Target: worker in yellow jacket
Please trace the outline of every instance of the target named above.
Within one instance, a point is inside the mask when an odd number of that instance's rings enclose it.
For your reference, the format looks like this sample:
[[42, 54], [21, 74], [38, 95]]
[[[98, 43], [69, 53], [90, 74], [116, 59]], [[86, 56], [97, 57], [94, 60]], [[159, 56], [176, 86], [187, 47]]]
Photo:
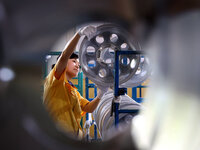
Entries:
[[53, 118], [59, 127], [68, 133], [69, 133], [82, 139], [83, 135], [82, 130], [80, 126], [80, 122], [81, 118], [86, 112], [92, 113], [98, 105], [101, 98], [108, 88], [98, 86], [99, 90], [96, 98], [94, 98], [91, 102], [81, 96], [74, 85], [69, 81], [78, 75], [80, 65], [78, 60], [78, 56], [74, 52], [76, 46], [81, 36], [85, 36], [89, 39], [95, 34], [96, 28], [92, 26], [86, 26], [75, 33], [75, 34], [65, 47], [65, 48], [61, 54], [55, 65], [51, 71], [48, 75], [45, 80], [44, 87], [44, 96], [43, 94], [44, 103]]

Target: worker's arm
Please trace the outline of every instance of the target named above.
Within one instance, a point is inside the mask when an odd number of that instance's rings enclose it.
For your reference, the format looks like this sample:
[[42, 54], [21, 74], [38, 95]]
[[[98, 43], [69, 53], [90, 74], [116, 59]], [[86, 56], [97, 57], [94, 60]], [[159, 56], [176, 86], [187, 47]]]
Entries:
[[97, 97], [95, 98], [90, 102], [83, 108], [83, 111], [90, 113], [91, 113], [95, 110], [98, 105], [100, 101], [100, 99], [101, 98]]
[[61, 54], [61, 55], [56, 64], [56, 67], [55, 76], [58, 80], [59, 79], [66, 67], [68, 60], [69, 59], [71, 55], [74, 51], [79, 40], [82, 35], [84, 35], [90, 40], [91, 36], [92, 38], [93, 36], [96, 32], [96, 28], [93, 26], [88, 26], [81, 28], [72, 38], [67, 44], [65, 47], [65, 48]]
[[65, 48], [61, 54], [61, 55], [58, 60], [56, 64], [56, 67], [55, 76], [58, 80], [59, 79], [65, 69], [67, 65], [68, 59], [69, 59], [71, 55], [74, 51], [78, 42], [80, 38], [80, 35], [78, 31], [67, 44], [65, 47]]
[[95, 110], [104, 94], [105, 93], [108, 91], [108, 87], [98, 86], [97, 85], [98, 89], [99, 89], [96, 97], [83, 108], [83, 111], [91, 113]]

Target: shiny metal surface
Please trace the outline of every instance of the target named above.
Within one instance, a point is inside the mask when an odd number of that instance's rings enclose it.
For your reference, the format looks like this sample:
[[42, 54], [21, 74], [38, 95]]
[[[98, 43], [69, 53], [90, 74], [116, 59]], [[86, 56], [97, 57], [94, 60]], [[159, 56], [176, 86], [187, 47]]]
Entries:
[[[102, 139], [104, 140], [110, 137], [111, 137], [111, 135], [109, 131], [112, 130], [116, 129], [117, 132], [117, 128], [115, 126], [115, 121], [114, 116], [111, 116], [111, 108], [113, 97], [114, 99], [113, 91], [107, 91], [109, 92], [105, 93], [96, 109], [93, 113], [94, 119], [100, 132], [101, 136]], [[128, 110], [140, 110], [141, 108], [141, 104], [138, 103], [131, 98], [127, 95], [121, 95], [120, 98], [120, 104], [119, 109]], [[119, 126], [125, 127], [126, 125], [130, 123], [131, 119], [137, 114], [125, 113], [120, 113], [119, 116]]]
[[152, 72], [152, 68], [151, 63], [148, 57], [149, 56], [143, 55], [145, 56], [140, 56], [140, 63], [137, 70], [133, 76], [127, 81], [126, 82], [121, 84], [120, 87], [124, 87], [129, 88], [135, 87], [141, 84], [151, 76]]
[[[109, 86], [113, 86], [114, 82], [114, 63], [115, 51], [133, 50], [140, 50], [140, 48], [138, 42], [133, 39], [127, 31], [118, 25], [114, 24], [102, 24], [97, 27], [97, 33], [92, 38], [88, 40], [86, 37], [82, 40], [79, 51], [80, 61], [81, 66], [84, 73], [88, 78], [98, 85]], [[120, 75], [119, 73], [119, 83], [121, 84], [127, 81], [134, 75], [137, 70], [140, 63], [140, 55], [124, 55], [119, 57], [120, 61], [119, 68]]]

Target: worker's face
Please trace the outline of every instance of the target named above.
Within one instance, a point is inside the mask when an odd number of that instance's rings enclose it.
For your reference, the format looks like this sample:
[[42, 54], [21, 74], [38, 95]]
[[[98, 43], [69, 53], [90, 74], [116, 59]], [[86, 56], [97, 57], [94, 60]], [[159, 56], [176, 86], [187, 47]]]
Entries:
[[79, 65], [79, 60], [75, 58], [71, 59], [69, 59], [67, 64], [67, 68], [66, 72], [68, 76], [72, 78], [77, 76], [79, 71], [80, 63]]

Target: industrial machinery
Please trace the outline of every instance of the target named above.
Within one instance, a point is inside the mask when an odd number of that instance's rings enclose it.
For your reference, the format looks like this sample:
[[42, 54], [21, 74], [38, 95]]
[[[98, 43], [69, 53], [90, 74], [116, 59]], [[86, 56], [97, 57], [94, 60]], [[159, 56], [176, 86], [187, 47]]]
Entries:
[[[150, 73], [150, 64], [147, 58], [141, 50], [139, 43], [131, 37], [127, 31], [123, 28], [118, 25], [109, 23], [105, 23], [97, 25], [97, 33], [90, 39], [85, 37], [81, 42], [79, 50], [79, 54], [80, 62], [83, 72], [87, 77], [97, 85], [108, 87], [112, 87], [110, 88], [118, 91], [119, 87], [131, 88], [141, 84], [145, 80], [149, 77]], [[112, 91], [108, 91], [102, 98], [99, 105], [93, 113], [94, 119], [100, 132], [101, 136], [103, 140], [107, 138], [109, 131], [117, 126], [119, 129], [119, 124], [124, 125], [130, 123], [131, 119], [137, 114], [141, 107], [141, 105], [124, 93], [119, 95]], [[119, 55], [116, 58], [116, 53], [121, 51], [129, 53]], [[117, 82], [117, 87], [115, 86]], [[119, 108], [114, 108], [117, 106]], [[115, 113], [115, 115], [112, 114]]]
[[[80, 63], [82, 67], [83, 73], [93, 82], [98, 85], [108, 86], [112, 87], [114, 82], [114, 71], [115, 55], [115, 51], [125, 51], [129, 50], [134, 51], [141, 51], [139, 43], [131, 37], [129, 33], [123, 28], [118, 25], [109, 23], [104, 23], [97, 26], [97, 33], [90, 39], [84, 38], [81, 43], [79, 49]], [[121, 55], [119, 58], [119, 83], [124, 87], [132, 87], [136, 86], [140, 84], [145, 80], [146, 80], [149, 75], [150, 71], [150, 65], [147, 57], [143, 55]]]
[[[110, 138], [112, 134], [111, 135], [109, 131], [114, 130], [115, 126], [115, 117], [112, 115], [111, 117], [111, 109], [113, 97], [114, 96], [112, 91], [107, 91], [109, 92], [105, 93], [96, 109], [93, 113], [94, 118], [100, 132], [102, 140]], [[127, 95], [123, 95], [119, 97], [120, 104], [119, 109], [133, 110], [137, 110], [141, 109], [141, 104], [140, 104], [136, 102], [131, 98]], [[137, 113], [133, 113], [129, 112], [130, 113], [120, 113], [119, 116], [119, 121], [118, 128], [122, 128], [129, 124], [131, 120]], [[117, 129], [114, 131], [117, 132]]]
[[[17, 150], [15, 149], [44, 150], [108, 150], [112, 149], [119, 150], [129, 150], [148, 149], [155, 150], [159, 149], [176, 150], [199, 150], [200, 144], [200, 121], [199, 117], [200, 97], [199, 62], [200, 50], [199, 52], [200, 34], [200, 0], [170, 0], [152, 1], [138, 0], [134, 1], [130, 0], [50, 0], [46, 1], [36, 0], [32, 1], [28, 0], [1, 0], [0, 5], [0, 91], [1, 102], [0, 100], [1, 138], [0, 149]], [[149, 53], [153, 56], [154, 78], [152, 81], [148, 97], [148, 102], [145, 106], [145, 111], [140, 113], [144, 120], [134, 120], [129, 128], [125, 130], [106, 142], [89, 143], [75, 140], [57, 129], [42, 104], [42, 93], [41, 86], [42, 70], [45, 56], [52, 48], [52, 47], [61, 35], [76, 26], [94, 21], [105, 22], [113, 22], [121, 25], [137, 38]], [[127, 87], [124, 70], [119, 79], [121, 84], [119, 86]], [[131, 74], [127, 74], [130, 82], [132, 77], [135, 78], [140, 71], [135, 69]], [[137, 64], [140, 68], [143, 57], [141, 55], [139, 65]], [[13, 78], [8, 78], [10, 72]], [[99, 62], [102, 67], [105, 63]], [[113, 72], [108, 72], [111, 77]], [[135, 76], [131, 76], [133, 72], [135, 72]], [[110, 60], [106, 63], [110, 64]], [[3, 80], [5, 76], [7, 80]], [[136, 45], [133, 46], [137, 49]]]

